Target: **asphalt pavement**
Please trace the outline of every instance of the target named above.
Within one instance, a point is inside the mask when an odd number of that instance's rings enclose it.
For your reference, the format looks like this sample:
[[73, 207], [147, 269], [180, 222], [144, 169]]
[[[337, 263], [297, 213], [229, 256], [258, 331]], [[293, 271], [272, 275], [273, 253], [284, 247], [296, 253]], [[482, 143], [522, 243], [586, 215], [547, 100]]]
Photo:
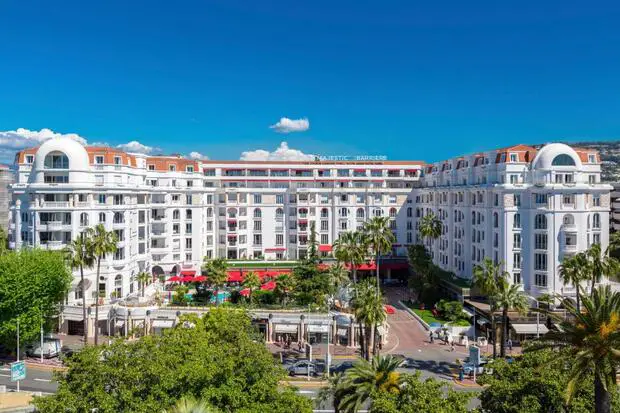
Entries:
[[[53, 372], [48, 368], [41, 369], [28, 366], [26, 373], [26, 379], [20, 382], [20, 390], [47, 393], [54, 393], [57, 389], [57, 383], [52, 379]], [[5, 385], [8, 391], [16, 390], [18, 385], [10, 380], [10, 369], [8, 364], [0, 364], [0, 386]]]

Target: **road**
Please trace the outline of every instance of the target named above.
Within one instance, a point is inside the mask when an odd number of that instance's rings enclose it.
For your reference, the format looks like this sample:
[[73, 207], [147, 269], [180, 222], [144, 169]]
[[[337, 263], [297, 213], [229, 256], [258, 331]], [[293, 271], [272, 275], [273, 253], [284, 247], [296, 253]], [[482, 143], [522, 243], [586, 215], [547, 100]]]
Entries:
[[[29, 367], [27, 370], [26, 379], [20, 383], [20, 390], [48, 393], [54, 393], [57, 389], [57, 383], [53, 380], [52, 375], [53, 373], [47, 369], [41, 369]], [[15, 382], [11, 382], [10, 377], [10, 369], [8, 364], [0, 364], [0, 385], [6, 385], [7, 390], [16, 390], [17, 387]]]

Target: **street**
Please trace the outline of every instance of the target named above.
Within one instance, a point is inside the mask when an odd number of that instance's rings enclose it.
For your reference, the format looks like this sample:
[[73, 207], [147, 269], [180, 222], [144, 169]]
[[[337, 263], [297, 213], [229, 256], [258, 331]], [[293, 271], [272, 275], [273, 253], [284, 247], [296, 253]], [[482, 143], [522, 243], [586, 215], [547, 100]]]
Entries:
[[[51, 393], [55, 392], [57, 388], [57, 383], [53, 381], [52, 377], [53, 373], [48, 369], [42, 369], [30, 367], [27, 367], [27, 372], [26, 379], [20, 383], [20, 390], [36, 392]], [[10, 368], [8, 364], [0, 364], [0, 386], [6, 385], [7, 391], [16, 390], [17, 386], [15, 382], [11, 382], [10, 377]]]

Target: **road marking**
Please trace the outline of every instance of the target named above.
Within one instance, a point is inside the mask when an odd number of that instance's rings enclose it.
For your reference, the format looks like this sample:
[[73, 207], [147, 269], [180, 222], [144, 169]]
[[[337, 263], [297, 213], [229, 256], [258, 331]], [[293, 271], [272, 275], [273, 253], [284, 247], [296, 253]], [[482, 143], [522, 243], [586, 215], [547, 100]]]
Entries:
[[10, 375], [6, 374], [0, 374], [0, 376], [5, 377], [10, 377]]
[[51, 383], [51, 380], [47, 379], [37, 378], [32, 379], [35, 381], [44, 382]]
[[3, 368], [5, 367], [1, 368], [0, 367], [0, 371], [10, 371], [10, 369], [8, 368]]

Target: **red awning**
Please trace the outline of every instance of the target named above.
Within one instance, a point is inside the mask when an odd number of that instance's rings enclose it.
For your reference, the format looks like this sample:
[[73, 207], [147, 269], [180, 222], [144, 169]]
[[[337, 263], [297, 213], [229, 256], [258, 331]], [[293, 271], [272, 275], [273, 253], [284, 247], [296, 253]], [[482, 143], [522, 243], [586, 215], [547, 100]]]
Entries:
[[180, 273], [181, 276], [194, 276], [196, 273], [196, 271], [194, 270], [182, 270]]
[[235, 234], [228, 234], [228, 238], [235, 238], [238, 236]]
[[168, 282], [180, 282], [182, 279], [182, 277], [178, 276], [174, 276], [170, 277], [167, 281]]
[[366, 170], [364, 169], [354, 169], [354, 172], [366, 172]]
[[276, 286], [276, 285], [275, 281], [269, 281], [261, 286], [261, 290], [270, 291], [274, 290]]
[[241, 271], [240, 271], [234, 270], [236, 271], [228, 271], [228, 276], [227, 281], [230, 282], [241, 282], [243, 281], [243, 277]]
[[332, 250], [332, 246], [330, 245], [319, 245], [319, 248], [318, 248], [320, 252], [331, 252]]
[[407, 172], [414, 173], [418, 171], [417, 169], [408, 169], [404, 171]]
[[188, 282], [192, 282], [194, 281], [194, 277], [192, 276], [186, 275], [188, 276], [184, 276], [181, 278], [181, 282], [188, 283]]
[[[361, 264], [356, 266], [356, 269], [359, 271], [367, 271], [376, 270], [376, 266], [375, 263], [371, 263], [369, 264]], [[352, 267], [350, 266], [352, 265], [348, 264], [346, 265], [347, 269], [350, 269]]]
[[228, 218], [228, 222], [230, 222], [234, 223], [238, 220], [235, 218]]
[[198, 276], [194, 277], [193, 281], [196, 282], [204, 282], [208, 279], [207, 278], [206, 276], [199, 275], [201, 276]]

